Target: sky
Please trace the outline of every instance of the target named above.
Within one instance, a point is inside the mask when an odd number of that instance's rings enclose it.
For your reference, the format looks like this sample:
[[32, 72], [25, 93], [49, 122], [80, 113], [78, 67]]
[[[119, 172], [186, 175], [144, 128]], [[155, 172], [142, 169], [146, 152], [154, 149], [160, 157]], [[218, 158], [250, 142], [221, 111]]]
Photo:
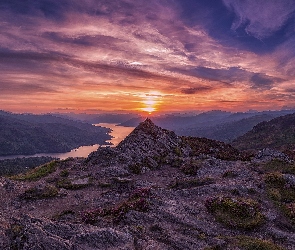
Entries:
[[0, 0], [0, 109], [15, 112], [43, 113], [48, 112], [84, 112], [88, 113], [117, 111], [138, 112], [160, 112], [206, 110], [221, 110], [234, 111], [287, 109], [295, 107], [295, 0], [118, 0]]

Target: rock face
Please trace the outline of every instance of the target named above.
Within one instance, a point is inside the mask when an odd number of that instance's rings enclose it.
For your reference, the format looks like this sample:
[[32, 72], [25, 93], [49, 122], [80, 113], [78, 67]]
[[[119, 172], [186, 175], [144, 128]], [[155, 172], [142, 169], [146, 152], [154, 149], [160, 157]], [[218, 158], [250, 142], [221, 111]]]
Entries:
[[[86, 249], [123, 249], [128, 250], [167, 249], [254, 249], [258, 246], [262, 249], [295, 249], [295, 171], [294, 163], [278, 151], [265, 150], [245, 162], [239, 151], [226, 144], [204, 138], [180, 137], [173, 132], [154, 125], [150, 119], [143, 122], [123, 141], [116, 147], [100, 148], [86, 159], [82, 158], [71, 158], [42, 166], [20, 177], [0, 178], [0, 249], [59, 249], [75, 250]], [[49, 165], [52, 171], [46, 171]]]

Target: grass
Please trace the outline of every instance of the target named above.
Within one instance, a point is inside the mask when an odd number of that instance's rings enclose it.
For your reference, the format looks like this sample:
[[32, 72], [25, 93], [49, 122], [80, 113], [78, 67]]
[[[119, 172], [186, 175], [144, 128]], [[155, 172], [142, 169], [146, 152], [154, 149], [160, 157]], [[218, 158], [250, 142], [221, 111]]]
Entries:
[[211, 198], [206, 201], [205, 205], [208, 211], [213, 214], [218, 221], [232, 228], [236, 228], [246, 230], [251, 230], [263, 224], [265, 220], [258, 202], [251, 199], [238, 198], [224, 197], [217, 197], [215, 198]]
[[240, 236], [241, 237], [237, 237], [237, 245], [243, 250], [284, 250], [283, 248], [273, 243], [272, 241], [268, 240], [259, 239], [250, 237]]
[[293, 224], [295, 224], [295, 188], [288, 184], [281, 173], [279, 172], [273, 172], [275, 173], [270, 173], [265, 176], [266, 190], [268, 194], [268, 195], [284, 214], [286, 217], [290, 219]]
[[57, 167], [57, 161], [53, 161], [49, 163], [48, 163], [33, 169], [23, 174], [21, 174], [10, 177], [11, 179], [21, 181], [35, 181], [47, 176], [52, 173], [56, 171]]
[[30, 200], [45, 199], [55, 197], [58, 195], [58, 190], [57, 188], [53, 186], [48, 185], [42, 188], [35, 187], [28, 189], [22, 194], [18, 197], [21, 199], [26, 200]]
[[262, 165], [262, 171], [266, 173], [275, 172], [279, 172], [289, 174], [295, 174], [295, 167], [294, 163], [290, 163], [279, 159], [274, 159], [270, 161], [263, 164]]

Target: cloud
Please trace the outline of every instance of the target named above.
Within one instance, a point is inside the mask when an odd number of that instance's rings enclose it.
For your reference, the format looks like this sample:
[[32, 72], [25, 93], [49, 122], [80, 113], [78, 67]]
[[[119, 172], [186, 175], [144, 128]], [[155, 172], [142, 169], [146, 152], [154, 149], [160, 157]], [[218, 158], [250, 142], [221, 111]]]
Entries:
[[236, 31], [241, 28], [245, 29], [246, 33], [259, 39], [263, 39], [272, 36], [276, 32], [282, 28], [287, 23], [289, 19], [294, 18], [294, 14], [295, 6], [293, 0], [268, 0], [267, 2], [263, 0], [251, 1], [253, 0], [223, 0], [224, 4], [231, 10], [235, 13], [235, 19], [231, 26], [232, 30]]
[[251, 78], [250, 82], [251, 81], [254, 85], [252, 85], [252, 88], [255, 89], [271, 89], [274, 85], [275, 83], [279, 83], [285, 81], [282, 79], [273, 77], [257, 73], [259, 74], [254, 74]]
[[200, 87], [184, 88], [181, 90], [181, 93], [186, 94], [190, 94], [188, 95], [193, 94], [207, 92], [213, 89], [211, 88], [213, 87], [205, 86], [200, 86]]

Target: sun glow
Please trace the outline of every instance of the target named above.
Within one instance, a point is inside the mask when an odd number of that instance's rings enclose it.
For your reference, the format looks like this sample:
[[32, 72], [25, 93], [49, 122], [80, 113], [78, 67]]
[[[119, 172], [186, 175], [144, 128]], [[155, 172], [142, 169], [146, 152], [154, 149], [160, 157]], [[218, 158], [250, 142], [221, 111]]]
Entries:
[[148, 112], [148, 114], [151, 114], [153, 112], [157, 111], [157, 106], [158, 106], [160, 101], [159, 99], [161, 96], [160, 92], [154, 91], [147, 94], [142, 95], [143, 99], [142, 103], [143, 105], [144, 106], [140, 109], [143, 110], [141, 111]]

